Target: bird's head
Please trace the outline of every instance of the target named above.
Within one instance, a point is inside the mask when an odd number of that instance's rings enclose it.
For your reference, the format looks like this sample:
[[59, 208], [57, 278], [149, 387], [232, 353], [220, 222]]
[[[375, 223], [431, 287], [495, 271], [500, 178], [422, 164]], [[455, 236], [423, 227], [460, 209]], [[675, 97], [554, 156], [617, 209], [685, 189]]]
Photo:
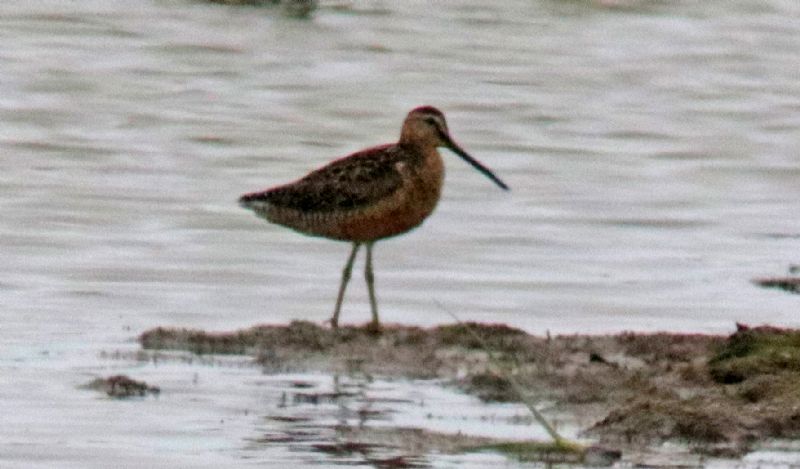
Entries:
[[420, 146], [446, 147], [455, 153], [503, 189], [508, 191], [509, 187], [490, 170], [463, 150], [450, 136], [444, 114], [436, 108], [431, 106], [421, 106], [410, 111], [403, 124], [401, 133], [400, 144], [406, 144]]

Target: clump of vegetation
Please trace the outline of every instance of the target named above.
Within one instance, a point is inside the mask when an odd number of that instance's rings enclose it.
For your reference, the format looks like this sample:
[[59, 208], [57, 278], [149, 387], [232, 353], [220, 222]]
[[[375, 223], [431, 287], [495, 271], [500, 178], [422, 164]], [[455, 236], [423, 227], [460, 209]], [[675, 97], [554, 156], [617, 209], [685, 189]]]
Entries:
[[281, 12], [291, 17], [306, 18], [318, 7], [318, 0], [205, 0], [211, 3], [233, 6], [259, 7], [274, 6], [280, 7]]
[[681, 334], [665, 333], [641, 334], [627, 332], [617, 335], [617, 339], [624, 348], [625, 353], [631, 356], [640, 358], [648, 363], [667, 362], [675, 363], [680, 362], [689, 362], [698, 356], [707, 353], [709, 342], [714, 342], [716, 338], [699, 334]]
[[539, 462], [547, 464], [583, 464], [600, 467], [612, 465], [621, 458], [621, 451], [613, 450], [596, 446], [588, 447], [561, 442], [519, 441], [495, 443], [478, 446], [472, 449], [496, 451], [510, 456], [522, 462]]
[[765, 288], [774, 288], [783, 290], [791, 293], [800, 294], [800, 277], [778, 277], [774, 278], [754, 279], [754, 283]]
[[222, 333], [210, 333], [205, 331], [180, 328], [157, 328], [144, 332], [138, 340], [145, 349], [166, 350], [184, 350], [199, 354], [251, 354], [266, 346], [321, 351], [329, 349], [336, 341], [335, 332], [307, 321], [294, 321], [287, 326], [258, 326], [248, 329]]
[[459, 346], [471, 349], [487, 349], [494, 352], [505, 352], [519, 350], [529, 335], [522, 330], [502, 324], [481, 324], [472, 322], [440, 326], [434, 329], [435, 337], [440, 344], [448, 346]]
[[603, 432], [616, 435], [618, 439], [626, 443], [643, 443], [674, 440], [691, 442], [695, 444], [718, 443], [728, 440], [731, 436], [726, 434], [727, 430], [735, 427], [733, 414], [729, 414], [730, 406], [721, 413], [711, 398], [699, 397], [684, 400], [666, 397], [647, 397], [634, 400], [613, 410], [608, 416], [594, 426], [593, 433]]
[[160, 392], [160, 388], [156, 386], [151, 386], [144, 382], [131, 379], [130, 377], [123, 375], [116, 375], [106, 378], [97, 378], [85, 386], [86, 388], [105, 392], [109, 397], [116, 398], [144, 397], [148, 395], [158, 395]]
[[[744, 453], [755, 443], [770, 437], [796, 438], [800, 433], [800, 331], [766, 326], [751, 328], [739, 324], [737, 332], [723, 340], [719, 338], [707, 342], [705, 352], [698, 350], [695, 359], [681, 365], [691, 355], [674, 354], [674, 349], [681, 340], [666, 348], [673, 357], [664, 356], [668, 365], [663, 376], [640, 379], [640, 386], [661, 383], [661, 387], [642, 388], [641, 394], [618, 406], [592, 428], [591, 433], [604, 439], [615, 438], [631, 442], [675, 440], [689, 442], [702, 452], [730, 456]], [[637, 345], [636, 349], [651, 357], [658, 355], [646, 350], [652, 345]], [[710, 378], [705, 382], [699, 375], [702, 371]], [[705, 358], [705, 362], [697, 363], [697, 357]]]
[[745, 326], [740, 326], [739, 330], [728, 338], [718, 349], [709, 362], [709, 371], [714, 380], [723, 384], [732, 384], [744, 382], [749, 379], [765, 375], [778, 375], [787, 372], [797, 375], [800, 380], [800, 331], [768, 327], [749, 328]]
[[465, 383], [465, 389], [469, 392], [476, 395], [482, 400], [486, 401], [505, 402], [516, 402], [521, 399], [508, 378], [501, 374], [489, 371], [474, 374], [468, 377]]

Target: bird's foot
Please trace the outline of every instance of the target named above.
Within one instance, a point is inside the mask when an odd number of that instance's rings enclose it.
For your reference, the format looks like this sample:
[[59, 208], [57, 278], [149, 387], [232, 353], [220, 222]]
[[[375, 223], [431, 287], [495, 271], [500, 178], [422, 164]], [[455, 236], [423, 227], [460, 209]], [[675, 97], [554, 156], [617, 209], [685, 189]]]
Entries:
[[323, 324], [327, 324], [328, 323], [330, 324], [332, 329], [335, 330], [339, 329], [338, 328], [338, 320], [335, 318], [331, 318], [331, 319], [324, 321]]
[[379, 322], [373, 321], [374, 322], [370, 322], [366, 327], [365, 325], [365, 330], [369, 333], [375, 335], [380, 335], [382, 332], [382, 328]]

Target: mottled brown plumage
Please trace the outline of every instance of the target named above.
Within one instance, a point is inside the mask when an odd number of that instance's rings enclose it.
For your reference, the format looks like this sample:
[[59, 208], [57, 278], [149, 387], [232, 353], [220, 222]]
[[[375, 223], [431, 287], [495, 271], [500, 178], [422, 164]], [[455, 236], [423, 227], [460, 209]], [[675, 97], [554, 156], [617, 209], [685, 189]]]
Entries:
[[[289, 227], [306, 234], [341, 240], [367, 242], [399, 234], [418, 225], [433, 208], [437, 200], [443, 174], [440, 157], [438, 169], [431, 166], [436, 164], [436, 158], [424, 159], [422, 155], [402, 145], [386, 145], [365, 150], [335, 161], [309, 174], [298, 181], [262, 192], [244, 196], [243, 201], [258, 214], [270, 221]], [[422, 206], [429, 208], [413, 217], [410, 212], [419, 212]]]
[[333, 327], [338, 326], [338, 316], [345, 289], [356, 253], [362, 243], [367, 245], [366, 277], [369, 289], [374, 328], [379, 328], [376, 299], [374, 293], [371, 257], [373, 242], [404, 233], [420, 225], [433, 211], [440, 197], [444, 174], [444, 166], [437, 147], [442, 146], [449, 148], [504, 189], [509, 188], [489, 170], [471, 157], [450, 138], [443, 114], [434, 107], [424, 106], [412, 110], [405, 119], [398, 143], [373, 147], [334, 161], [312, 172], [295, 182], [242, 196], [239, 203], [271, 222], [285, 226], [305, 234], [352, 242], [353, 248], [344, 271], [332, 323]]

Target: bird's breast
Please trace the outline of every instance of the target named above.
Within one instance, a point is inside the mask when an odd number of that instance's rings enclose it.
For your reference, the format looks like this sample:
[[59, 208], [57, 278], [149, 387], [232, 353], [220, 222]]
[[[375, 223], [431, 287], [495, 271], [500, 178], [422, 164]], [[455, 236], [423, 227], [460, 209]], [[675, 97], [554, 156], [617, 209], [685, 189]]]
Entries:
[[426, 153], [420, 162], [401, 160], [395, 163], [395, 169], [401, 174], [402, 184], [394, 193], [370, 205], [343, 216], [337, 228], [338, 234], [335, 238], [353, 241], [371, 241], [395, 236], [406, 232], [420, 225], [434, 210], [440, 198], [444, 175], [443, 162], [438, 152], [434, 149]]

